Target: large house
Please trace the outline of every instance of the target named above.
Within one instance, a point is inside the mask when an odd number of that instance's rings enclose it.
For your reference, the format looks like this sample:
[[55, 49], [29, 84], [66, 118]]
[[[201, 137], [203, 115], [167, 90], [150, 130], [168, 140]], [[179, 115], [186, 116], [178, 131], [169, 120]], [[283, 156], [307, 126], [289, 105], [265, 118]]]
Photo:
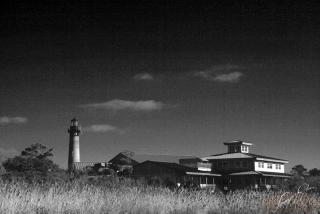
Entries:
[[276, 183], [276, 179], [281, 182], [292, 175], [285, 173], [285, 165], [289, 162], [286, 160], [249, 153], [249, 150], [252, 143], [236, 140], [223, 143], [228, 147], [228, 152], [226, 153], [202, 157], [202, 162], [198, 164], [200, 170], [209, 171], [212, 173], [221, 175], [222, 176], [216, 179], [215, 183], [218, 187], [226, 189], [238, 189], [251, 188], [249, 189], [258, 188], [269, 188]]
[[[154, 177], [169, 177], [178, 184], [182, 183], [186, 180], [192, 180], [201, 187], [210, 186], [216, 186], [221, 189], [229, 189], [233, 190], [238, 189], [268, 189], [277, 182], [281, 182], [292, 175], [285, 173], [285, 165], [289, 162], [286, 160], [249, 153], [251, 143], [236, 140], [223, 143], [229, 148], [227, 153], [218, 154], [200, 158], [193, 157], [191, 158], [184, 157], [177, 161], [178, 155], [174, 162], [172, 158], [162, 158], [159, 160], [159, 156], [149, 157], [150, 161], [145, 159], [138, 164], [133, 164], [133, 168], [132, 177], [145, 177], [149, 178]], [[131, 158], [134, 160], [141, 156], [137, 154], [136, 158]], [[116, 156], [113, 160], [120, 156]]]

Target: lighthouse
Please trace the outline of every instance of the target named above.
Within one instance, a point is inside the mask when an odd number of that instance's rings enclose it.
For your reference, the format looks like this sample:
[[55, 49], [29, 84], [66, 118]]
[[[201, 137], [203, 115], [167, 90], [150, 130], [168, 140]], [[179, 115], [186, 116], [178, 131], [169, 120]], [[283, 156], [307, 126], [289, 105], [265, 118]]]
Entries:
[[69, 171], [73, 169], [74, 167], [74, 163], [79, 162], [80, 162], [80, 153], [79, 136], [80, 132], [81, 134], [81, 129], [78, 125], [78, 122], [75, 118], [71, 120], [71, 124], [69, 130], [68, 128], [69, 136], [69, 145], [68, 164], [68, 169]]

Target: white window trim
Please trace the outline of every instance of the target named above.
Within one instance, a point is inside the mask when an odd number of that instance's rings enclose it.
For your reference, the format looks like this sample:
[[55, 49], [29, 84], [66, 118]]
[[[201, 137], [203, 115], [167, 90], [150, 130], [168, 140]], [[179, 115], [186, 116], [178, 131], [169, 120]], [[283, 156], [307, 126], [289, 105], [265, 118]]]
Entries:
[[264, 168], [264, 162], [259, 161], [258, 164], [258, 168]]

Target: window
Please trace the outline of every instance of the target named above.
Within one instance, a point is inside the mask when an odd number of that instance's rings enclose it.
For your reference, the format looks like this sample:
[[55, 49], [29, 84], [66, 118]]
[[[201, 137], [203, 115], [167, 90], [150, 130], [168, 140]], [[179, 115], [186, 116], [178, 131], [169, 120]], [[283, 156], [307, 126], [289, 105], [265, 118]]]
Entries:
[[235, 168], [240, 168], [241, 166], [241, 162], [235, 162]]
[[229, 149], [230, 152], [234, 152], [234, 146], [230, 146]]
[[218, 169], [223, 169], [221, 168], [225, 169], [228, 168], [229, 164], [228, 162], [218, 162]]
[[230, 182], [231, 185], [235, 185], [235, 179], [231, 179]]
[[267, 166], [268, 169], [272, 169], [272, 163], [268, 163]]
[[216, 163], [214, 162], [212, 162], [211, 165], [211, 169], [214, 169], [216, 167]]
[[276, 169], [280, 169], [279, 170], [281, 169], [281, 164], [276, 164]]
[[241, 146], [242, 152], [248, 152], [248, 146], [241, 145], [243, 146]]
[[243, 161], [242, 163], [242, 167], [245, 168], [249, 167], [248, 166], [248, 162], [247, 161]]
[[223, 162], [223, 168], [226, 168], [224, 169], [228, 168], [229, 163], [227, 162]]
[[238, 179], [238, 185], [241, 185], [242, 183], [242, 179]]
[[236, 146], [236, 148], [235, 152], [240, 152], [240, 146]]
[[258, 167], [260, 168], [264, 168], [264, 163], [262, 162], [258, 162]]

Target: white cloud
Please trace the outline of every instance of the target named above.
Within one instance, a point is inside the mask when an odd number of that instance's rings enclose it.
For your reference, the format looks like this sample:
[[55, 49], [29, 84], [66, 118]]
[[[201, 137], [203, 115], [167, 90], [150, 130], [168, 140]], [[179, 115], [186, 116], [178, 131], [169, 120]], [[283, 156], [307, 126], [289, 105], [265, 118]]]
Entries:
[[137, 74], [134, 76], [134, 80], [142, 80], [147, 81], [154, 80], [154, 78], [152, 74], [146, 73], [139, 73], [141, 74]]
[[233, 72], [228, 74], [222, 74], [215, 77], [214, 80], [218, 81], [227, 82], [235, 82], [239, 81], [240, 78], [243, 74], [241, 72], [235, 71], [237, 72]]
[[118, 110], [124, 110], [129, 109], [127, 110], [142, 111], [148, 111], [159, 110], [163, 108], [164, 104], [160, 102], [157, 102], [153, 100], [143, 101], [131, 101], [114, 99], [110, 101], [102, 103], [96, 103], [83, 105], [81, 106], [85, 108], [98, 109]]
[[124, 131], [120, 129], [118, 129], [118, 128], [111, 125], [105, 124], [101, 124], [99, 125], [92, 125], [87, 127], [83, 127], [82, 129], [83, 131], [94, 132], [102, 133], [107, 132], [113, 132], [124, 133]]
[[28, 121], [27, 118], [23, 117], [11, 117], [3, 116], [5, 117], [1, 117], [0, 120], [0, 124], [23, 124], [27, 122]]
[[236, 82], [240, 80], [241, 76], [243, 76], [243, 73], [238, 70], [244, 69], [242, 67], [235, 65], [225, 64], [227, 65], [218, 65], [206, 70], [202, 71], [195, 72], [193, 75], [196, 76], [203, 78], [207, 80], [213, 81], [228, 82]]

